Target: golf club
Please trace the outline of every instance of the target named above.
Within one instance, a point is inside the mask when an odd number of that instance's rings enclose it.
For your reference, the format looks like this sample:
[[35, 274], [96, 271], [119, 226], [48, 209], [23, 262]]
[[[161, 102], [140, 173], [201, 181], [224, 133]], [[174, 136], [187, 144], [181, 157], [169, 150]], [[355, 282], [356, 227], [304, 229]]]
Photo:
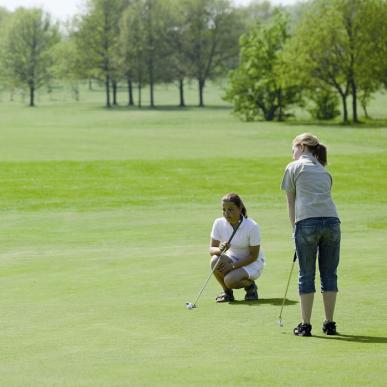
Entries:
[[291, 269], [288, 280], [286, 288], [284, 297], [283, 299], [281, 308], [279, 316], [278, 323], [280, 327], [283, 327], [283, 323], [282, 316], [283, 308], [285, 303], [288, 290], [292, 274], [295, 262], [297, 258], [297, 254], [295, 249], [293, 260]]
[[[197, 308], [197, 304], [199, 299], [216, 268], [220, 260], [219, 258], [218, 260], [212, 269], [208, 277], [203, 286], [199, 292], [194, 303], [186, 302], [186, 308], [190, 310], [190, 309]], [[230, 244], [243, 219], [241, 218], [238, 223], [228, 241], [227, 244]], [[226, 251], [224, 248], [221, 252], [222, 255], [224, 251]]]

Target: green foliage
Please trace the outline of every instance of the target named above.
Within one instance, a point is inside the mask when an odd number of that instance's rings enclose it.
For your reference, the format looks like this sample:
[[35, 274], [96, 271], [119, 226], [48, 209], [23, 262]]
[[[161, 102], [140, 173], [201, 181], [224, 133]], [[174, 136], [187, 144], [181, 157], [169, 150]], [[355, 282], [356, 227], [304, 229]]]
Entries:
[[286, 15], [278, 11], [268, 25], [259, 24], [251, 31], [240, 38], [240, 63], [238, 68], [230, 73], [228, 88], [226, 92], [225, 99], [233, 103], [236, 114], [248, 121], [254, 120], [263, 115], [264, 119], [270, 121], [276, 118], [281, 121], [286, 115], [285, 108], [299, 100], [299, 88], [292, 86], [288, 86], [281, 82], [280, 74], [284, 70], [280, 53], [284, 44], [289, 37], [287, 31], [288, 21]]
[[[121, 54], [120, 62], [124, 73], [127, 78], [138, 83], [139, 93], [141, 93], [141, 89], [145, 84], [150, 84], [150, 92], [151, 106], [154, 106], [154, 100], [153, 90], [155, 84], [164, 80], [168, 80], [168, 68], [166, 60], [169, 54], [167, 36], [168, 23], [170, 19], [169, 10], [165, 2], [153, 0], [135, 0], [126, 9], [121, 20], [120, 46]], [[141, 95], [139, 94], [138, 106], [141, 106]]]
[[181, 3], [181, 11], [184, 15], [185, 35], [184, 54], [186, 58], [186, 62], [189, 63], [190, 76], [198, 81], [199, 91], [199, 106], [204, 106], [203, 93], [206, 81], [224, 72], [225, 68], [229, 68], [230, 64], [238, 56], [238, 41], [242, 27], [241, 21], [239, 17], [235, 12], [229, 0], [183, 0]]
[[385, 1], [375, 0], [366, 1], [356, 0], [335, 0], [325, 1], [315, 0], [300, 21], [291, 40], [287, 44], [284, 51], [284, 59], [287, 64], [288, 71], [285, 75], [288, 80], [292, 82], [296, 81], [305, 89], [326, 88], [333, 88], [340, 95], [343, 106], [343, 121], [348, 122], [347, 98], [351, 93], [352, 97], [353, 122], [357, 122], [357, 96], [359, 92], [369, 94], [374, 92], [380, 87], [382, 78], [387, 65], [385, 50], [387, 43], [387, 35], [379, 32], [385, 30], [385, 17], [387, 4]]
[[146, 28], [143, 5], [141, 1], [134, 1], [124, 12], [121, 21], [121, 30], [119, 38], [120, 50], [122, 57], [122, 67], [125, 73], [129, 75], [130, 79], [139, 83], [140, 87], [146, 84], [147, 74], [145, 70], [147, 45], [146, 34]]
[[111, 107], [110, 94], [111, 81], [114, 81], [119, 66], [118, 62], [119, 50], [118, 46], [120, 18], [123, 11], [127, 5], [126, 0], [89, 0], [88, 5], [88, 13], [83, 16], [79, 21], [77, 30], [74, 35], [78, 51], [79, 61], [84, 65], [79, 68], [90, 77], [93, 77], [105, 82], [106, 92], [106, 106]]
[[5, 35], [1, 42], [1, 59], [4, 75], [11, 87], [17, 87], [28, 88], [30, 92], [30, 106], [34, 106], [35, 102], [34, 99], [35, 91], [40, 88], [43, 84], [47, 84], [51, 76], [50, 70], [53, 60], [50, 50], [60, 39], [60, 37], [57, 25], [52, 25], [49, 16], [44, 14], [42, 10], [37, 8], [31, 9], [19, 8], [11, 17], [5, 31]]
[[333, 93], [330, 89], [317, 89], [310, 93], [310, 98], [314, 103], [314, 107], [310, 108], [309, 111], [313, 118], [320, 120], [330, 120], [335, 118], [340, 115], [340, 111], [338, 108], [339, 104], [339, 100], [337, 94]]

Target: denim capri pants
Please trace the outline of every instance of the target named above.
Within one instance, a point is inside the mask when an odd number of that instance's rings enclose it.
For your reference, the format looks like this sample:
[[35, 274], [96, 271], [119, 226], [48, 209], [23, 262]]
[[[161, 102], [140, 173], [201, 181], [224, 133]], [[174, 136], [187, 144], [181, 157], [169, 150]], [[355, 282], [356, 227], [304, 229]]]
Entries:
[[296, 223], [295, 234], [295, 239], [296, 249], [300, 267], [299, 274], [299, 294], [315, 293], [315, 285], [316, 259], [318, 254], [318, 261], [321, 285], [321, 292], [332, 291], [338, 291], [337, 282], [337, 268], [339, 263], [341, 234], [340, 227], [340, 220], [335, 217], [320, 217], [316, 218], [310, 218], [304, 219]]

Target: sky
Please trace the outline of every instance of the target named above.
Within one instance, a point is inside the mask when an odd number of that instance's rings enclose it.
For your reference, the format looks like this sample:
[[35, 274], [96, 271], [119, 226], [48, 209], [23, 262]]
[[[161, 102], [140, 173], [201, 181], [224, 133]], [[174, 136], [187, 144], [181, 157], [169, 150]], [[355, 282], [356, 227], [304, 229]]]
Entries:
[[[82, 5], [86, 2], [83, 0], [0, 0], [0, 6], [4, 7], [9, 10], [12, 11], [21, 6], [26, 7], [31, 7], [35, 6], [43, 8], [46, 12], [50, 13], [54, 17], [63, 21], [78, 13], [80, 13], [82, 9]], [[297, 2], [297, 0], [271, 0], [272, 4], [280, 4], [287, 5], [293, 4]], [[234, 0], [234, 3], [239, 4], [245, 4], [249, 3], [249, 0]]]

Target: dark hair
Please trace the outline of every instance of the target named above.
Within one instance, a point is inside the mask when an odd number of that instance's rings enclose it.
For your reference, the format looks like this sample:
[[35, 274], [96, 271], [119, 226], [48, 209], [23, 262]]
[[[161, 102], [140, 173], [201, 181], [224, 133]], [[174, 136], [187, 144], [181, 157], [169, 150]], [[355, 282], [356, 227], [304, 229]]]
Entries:
[[301, 145], [306, 146], [324, 167], [327, 163], [327, 150], [326, 146], [321, 143], [318, 138], [310, 133], [304, 133], [297, 136], [293, 141], [293, 145]]
[[247, 215], [247, 210], [242, 200], [238, 194], [234, 193], [229, 193], [222, 198], [222, 202], [231, 202], [235, 204], [241, 211], [242, 214], [245, 218], [249, 217]]

